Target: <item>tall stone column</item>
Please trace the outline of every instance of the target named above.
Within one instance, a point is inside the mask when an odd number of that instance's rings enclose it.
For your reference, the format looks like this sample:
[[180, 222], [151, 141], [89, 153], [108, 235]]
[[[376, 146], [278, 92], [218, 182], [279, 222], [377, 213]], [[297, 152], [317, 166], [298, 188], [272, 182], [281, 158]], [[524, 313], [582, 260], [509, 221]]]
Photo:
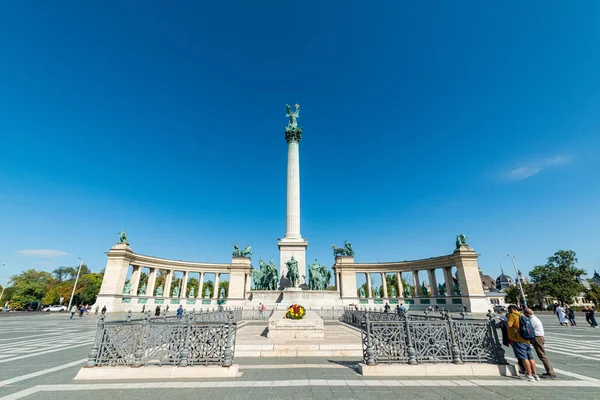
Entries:
[[396, 274], [398, 285], [398, 297], [400, 298], [404, 298], [404, 289], [402, 281], [402, 277], [400, 272], [396, 272]]
[[437, 296], [439, 295], [435, 273], [435, 269], [429, 269], [428, 271], [429, 281], [431, 293], [432, 296]]
[[141, 272], [142, 268], [143, 267], [135, 265], [131, 267], [133, 268], [131, 278], [131, 290], [129, 294], [129, 295], [133, 296], [137, 296], [139, 287], [140, 277]]
[[159, 269], [155, 268], [150, 268], [150, 271], [146, 293], [147, 296], [154, 296], [155, 287], [157, 271]]
[[371, 298], [373, 297], [371, 281], [370, 273], [366, 273], [367, 283], [367, 289], [368, 293], [367, 294], [367, 298]]
[[292, 111], [289, 105], [287, 115], [290, 119], [289, 123], [285, 130], [285, 138], [288, 146], [286, 204], [286, 232], [283, 239], [278, 241], [278, 245], [280, 252], [280, 278], [281, 286], [288, 287], [289, 283], [286, 277], [287, 271], [287, 267], [286, 262], [290, 260], [293, 256], [298, 263], [299, 280], [301, 285], [306, 283], [306, 249], [309, 243], [301, 237], [300, 226], [300, 186], [299, 145], [302, 135], [302, 128], [298, 127], [297, 122], [299, 115], [299, 105], [296, 105], [296, 111]]
[[165, 278], [165, 286], [163, 294], [163, 296], [168, 298], [171, 297], [171, 289], [172, 279], [174, 272], [174, 270], [168, 270], [167, 274]]
[[382, 272], [381, 274], [382, 280], [382, 288], [383, 292], [382, 297], [386, 299], [388, 298], [387, 290], [386, 273]]
[[445, 284], [446, 288], [445, 293], [446, 296], [452, 296], [455, 294], [454, 291], [454, 284], [452, 274], [452, 267], [445, 267], [444, 270], [444, 274]]
[[414, 294], [413, 297], [420, 297], [423, 295], [422, 294], [419, 277], [418, 274], [418, 270], [414, 270], [412, 271], [413, 277], [413, 281], [415, 288]]
[[198, 299], [202, 299], [203, 298], [203, 294], [204, 276], [204, 272], [200, 272], [200, 277], [198, 290], [197, 297]]
[[187, 297], [186, 294], [188, 281], [189, 273], [188, 271], [184, 271], [183, 281], [181, 287], [180, 298], [182, 298], [182, 299]]
[[213, 295], [213, 299], [218, 299], [219, 292], [220, 274], [221, 273], [215, 272], [215, 278]]

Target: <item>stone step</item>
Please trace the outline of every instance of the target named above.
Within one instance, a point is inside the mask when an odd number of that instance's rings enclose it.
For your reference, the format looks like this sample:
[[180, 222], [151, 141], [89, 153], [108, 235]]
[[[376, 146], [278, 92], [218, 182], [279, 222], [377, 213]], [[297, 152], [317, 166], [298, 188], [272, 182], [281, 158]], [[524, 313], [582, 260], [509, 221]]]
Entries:
[[249, 350], [235, 351], [235, 358], [242, 357], [353, 357], [362, 358], [363, 356], [362, 350], [303, 350], [298, 349], [294, 350]]

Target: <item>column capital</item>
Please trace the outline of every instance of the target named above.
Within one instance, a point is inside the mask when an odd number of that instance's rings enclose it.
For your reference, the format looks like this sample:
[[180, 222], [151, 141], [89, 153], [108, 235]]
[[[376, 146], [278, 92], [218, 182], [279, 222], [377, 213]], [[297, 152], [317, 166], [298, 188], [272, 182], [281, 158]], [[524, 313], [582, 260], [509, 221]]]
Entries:
[[302, 128], [298, 127], [287, 127], [285, 131], [285, 139], [287, 143], [294, 142], [299, 143], [301, 139], [302, 135]]

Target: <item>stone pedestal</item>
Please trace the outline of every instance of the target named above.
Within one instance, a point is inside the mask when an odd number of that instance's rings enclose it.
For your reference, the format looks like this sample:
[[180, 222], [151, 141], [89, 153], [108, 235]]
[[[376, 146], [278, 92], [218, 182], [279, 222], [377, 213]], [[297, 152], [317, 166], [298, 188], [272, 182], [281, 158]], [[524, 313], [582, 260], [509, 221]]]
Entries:
[[277, 339], [310, 338], [324, 338], [323, 321], [319, 315], [308, 310], [302, 319], [298, 320], [284, 318], [287, 311], [275, 311], [269, 319], [267, 337]]

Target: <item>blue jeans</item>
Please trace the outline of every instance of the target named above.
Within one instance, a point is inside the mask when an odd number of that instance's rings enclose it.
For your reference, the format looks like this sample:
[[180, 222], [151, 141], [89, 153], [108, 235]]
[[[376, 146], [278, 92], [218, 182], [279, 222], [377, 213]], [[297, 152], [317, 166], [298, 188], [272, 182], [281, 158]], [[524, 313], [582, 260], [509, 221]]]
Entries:
[[70, 320], [71, 318], [72, 320], [75, 314], [75, 312], [71, 312]]

